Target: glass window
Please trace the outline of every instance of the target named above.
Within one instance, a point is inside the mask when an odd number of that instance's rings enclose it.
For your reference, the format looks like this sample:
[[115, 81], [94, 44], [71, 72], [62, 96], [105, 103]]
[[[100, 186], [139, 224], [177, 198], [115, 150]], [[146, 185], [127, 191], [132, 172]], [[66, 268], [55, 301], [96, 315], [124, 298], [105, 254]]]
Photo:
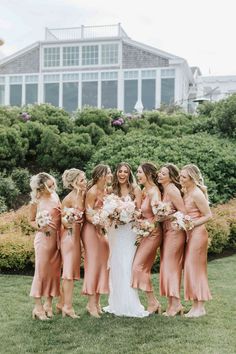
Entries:
[[13, 84], [18, 84], [22, 83], [22, 76], [10, 76], [10, 83]]
[[5, 77], [4, 76], [0, 76], [0, 84], [4, 84], [5, 82]]
[[102, 72], [101, 75], [101, 79], [104, 80], [117, 80], [118, 78], [118, 73], [113, 71], [111, 72]]
[[125, 80], [124, 85], [124, 109], [126, 113], [131, 113], [134, 111], [134, 107], [137, 101], [138, 97], [138, 80]]
[[99, 49], [98, 45], [93, 45], [89, 46], [83, 46], [82, 49], [82, 65], [94, 65], [98, 64]]
[[0, 105], [4, 105], [5, 103], [5, 86], [4, 85], [0, 85]]
[[154, 79], [143, 79], [142, 82], [142, 103], [145, 111], [146, 110], [150, 110], [155, 109], [155, 102], [156, 90], [155, 88], [156, 84], [156, 80]]
[[13, 106], [21, 106], [22, 104], [22, 85], [20, 84], [11, 84], [10, 87], [10, 105]]
[[64, 82], [63, 85], [63, 106], [66, 111], [71, 112], [75, 111], [78, 107], [78, 83], [76, 82]]
[[98, 82], [96, 81], [92, 81], [94, 82], [82, 82], [82, 106], [88, 105], [89, 106], [97, 107], [98, 93]]
[[59, 83], [48, 83], [44, 84], [44, 102], [46, 103], [50, 103], [55, 106], [59, 106]]
[[36, 75], [30, 75], [25, 77], [25, 82], [28, 83], [38, 83], [38, 76]]
[[162, 69], [161, 72], [161, 77], [175, 77], [175, 69]]
[[154, 80], [156, 77], [156, 71], [154, 70], [143, 70], [142, 73], [142, 78], [145, 79], [153, 78]]
[[118, 62], [118, 44], [105, 44], [101, 46], [102, 48], [102, 64], [117, 64]]
[[60, 75], [56, 74], [47, 74], [49, 75], [44, 75], [44, 82], [59, 82], [60, 78]]
[[161, 103], [164, 104], [169, 105], [174, 104], [175, 98], [175, 79], [173, 78], [167, 78], [165, 79], [161, 79]]
[[124, 74], [124, 78], [127, 79], [137, 79], [138, 77], [138, 71], [125, 71]]
[[95, 73], [91, 72], [89, 73], [82, 73], [82, 81], [94, 81], [98, 80], [98, 73]]
[[66, 74], [63, 74], [63, 81], [67, 82], [70, 81], [68, 82], [75, 81], [79, 81], [79, 74], [77, 73], [70, 73]]
[[33, 104], [38, 102], [38, 84], [26, 84], [25, 89], [25, 103], [28, 104]]
[[44, 48], [44, 66], [47, 67], [56, 67], [60, 66], [60, 47], [51, 47], [49, 48]]
[[79, 48], [78, 46], [74, 46], [72, 47], [63, 47], [63, 66], [78, 66], [79, 64]]
[[102, 81], [102, 94], [101, 103], [102, 107], [107, 108], [117, 108], [117, 100], [118, 86], [118, 82], [116, 81]]

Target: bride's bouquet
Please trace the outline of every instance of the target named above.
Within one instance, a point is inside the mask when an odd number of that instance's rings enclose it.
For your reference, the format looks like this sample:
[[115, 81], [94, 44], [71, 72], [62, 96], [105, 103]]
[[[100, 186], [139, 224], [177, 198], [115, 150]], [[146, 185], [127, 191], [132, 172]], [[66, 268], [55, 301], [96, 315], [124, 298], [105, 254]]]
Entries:
[[[45, 228], [49, 226], [52, 221], [50, 214], [47, 210], [41, 210], [43, 211], [39, 211], [36, 216], [36, 223], [39, 229]], [[45, 232], [46, 236], [50, 236], [50, 234], [49, 230]]]
[[98, 225], [102, 227], [105, 231], [111, 226], [117, 227], [117, 226], [122, 224], [126, 224], [134, 220], [135, 204], [129, 196], [125, 197], [120, 197], [112, 193], [103, 198], [103, 206], [99, 209], [95, 210], [90, 207], [87, 210], [87, 212], [90, 216], [94, 225]]
[[183, 230], [188, 231], [192, 230], [194, 226], [192, 218], [188, 215], [184, 215], [182, 212], [178, 211], [173, 214], [174, 219], [171, 224], [172, 224], [172, 227], [176, 230]]

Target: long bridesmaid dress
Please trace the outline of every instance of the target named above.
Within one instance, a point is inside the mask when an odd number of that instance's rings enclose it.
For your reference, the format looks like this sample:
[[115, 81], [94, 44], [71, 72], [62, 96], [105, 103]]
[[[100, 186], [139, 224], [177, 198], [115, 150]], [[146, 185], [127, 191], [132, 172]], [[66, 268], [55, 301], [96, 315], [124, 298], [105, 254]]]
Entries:
[[[207, 269], [207, 256], [208, 238], [208, 234], [205, 225], [195, 226], [191, 231], [188, 232], [188, 240], [186, 248], [185, 260], [184, 269], [184, 288], [185, 300], [189, 300], [206, 301], [212, 299], [208, 284]], [[188, 215], [195, 219], [201, 218], [201, 213], [197, 207], [190, 194], [189, 196], [184, 196], [184, 201], [187, 212]]]
[[[137, 249], [134, 259], [132, 270], [132, 277], [131, 286], [148, 292], [152, 292], [153, 288], [151, 280], [151, 269], [154, 263], [158, 247], [160, 247], [162, 240], [162, 233], [160, 225], [154, 230], [150, 236], [142, 238], [140, 244]], [[141, 207], [142, 214], [143, 218], [152, 221], [154, 217], [152, 210], [150, 199], [148, 195], [146, 195], [142, 202]]]
[[[185, 231], [181, 230], [175, 230], [172, 226], [171, 220], [167, 220], [163, 222], [163, 242], [161, 247], [160, 258], [160, 295], [168, 297], [175, 297], [180, 299], [180, 291], [182, 274], [184, 258], [184, 252], [186, 237]], [[167, 194], [163, 199], [163, 202], [167, 202], [172, 204], [173, 211], [176, 211], [174, 206], [171, 202]]]
[[37, 231], [35, 235], [34, 245], [35, 251], [35, 272], [31, 288], [30, 296], [38, 298], [39, 297], [55, 297], [60, 296], [60, 283], [61, 261], [61, 257], [59, 248], [59, 244], [61, 224], [61, 214], [60, 203], [57, 196], [48, 201], [43, 200], [38, 202], [37, 208], [37, 212], [47, 210], [51, 216], [53, 228], [48, 236], [43, 232]]
[[[62, 260], [63, 266], [62, 279], [73, 280], [80, 280], [80, 274], [81, 252], [81, 223], [74, 223], [71, 229], [68, 229], [62, 226], [61, 241], [61, 250]], [[79, 213], [82, 210], [78, 209]]]
[[[83, 285], [82, 294], [86, 295], [103, 294], [109, 294], [109, 275], [108, 268], [109, 248], [108, 243], [107, 236], [101, 235], [93, 224], [86, 220], [82, 230], [81, 237], [84, 249], [84, 280]], [[98, 198], [95, 203], [94, 209], [101, 208], [103, 201]]]

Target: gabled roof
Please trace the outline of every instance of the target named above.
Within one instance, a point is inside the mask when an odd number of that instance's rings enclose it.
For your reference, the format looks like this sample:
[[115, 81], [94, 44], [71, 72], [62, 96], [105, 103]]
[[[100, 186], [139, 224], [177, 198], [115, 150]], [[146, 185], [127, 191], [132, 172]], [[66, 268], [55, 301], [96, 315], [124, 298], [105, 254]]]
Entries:
[[1, 59], [0, 60], [0, 66], [9, 62], [22, 55], [23, 55], [33, 49], [37, 47], [38, 47], [40, 42], [36, 42], [18, 51], [11, 55], [5, 57]]
[[134, 46], [139, 47], [139, 48], [162, 57], [168, 59], [176, 59], [185, 60], [182, 58], [177, 56], [161, 50], [148, 45], [142, 43], [137, 41], [135, 41], [129, 38], [122, 38], [122, 40], [123, 42]]

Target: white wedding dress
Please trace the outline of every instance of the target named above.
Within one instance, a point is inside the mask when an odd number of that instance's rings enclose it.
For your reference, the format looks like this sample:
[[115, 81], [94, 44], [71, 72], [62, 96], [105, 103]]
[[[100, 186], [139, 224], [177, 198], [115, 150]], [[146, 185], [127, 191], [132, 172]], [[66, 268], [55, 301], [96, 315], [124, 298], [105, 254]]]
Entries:
[[132, 229], [132, 224], [129, 223], [124, 225], [119, 225], [117, 228], [111, 227], [108, 232], [108, 238], [110, 251], [110, 255], [108, 263], [109, 268], [110, 266], [109, 281], [110, 292], [108, 301], [109, 305], [103, 308], [104, 311], [120, 316], [137, 317], [145, 317], [149, 315], [149, 312], [145, 311], [139, 300], [138, 291], [131, 287], [131, 273], [132, 265], [136, 249], [135, 242], [136, 236]]

